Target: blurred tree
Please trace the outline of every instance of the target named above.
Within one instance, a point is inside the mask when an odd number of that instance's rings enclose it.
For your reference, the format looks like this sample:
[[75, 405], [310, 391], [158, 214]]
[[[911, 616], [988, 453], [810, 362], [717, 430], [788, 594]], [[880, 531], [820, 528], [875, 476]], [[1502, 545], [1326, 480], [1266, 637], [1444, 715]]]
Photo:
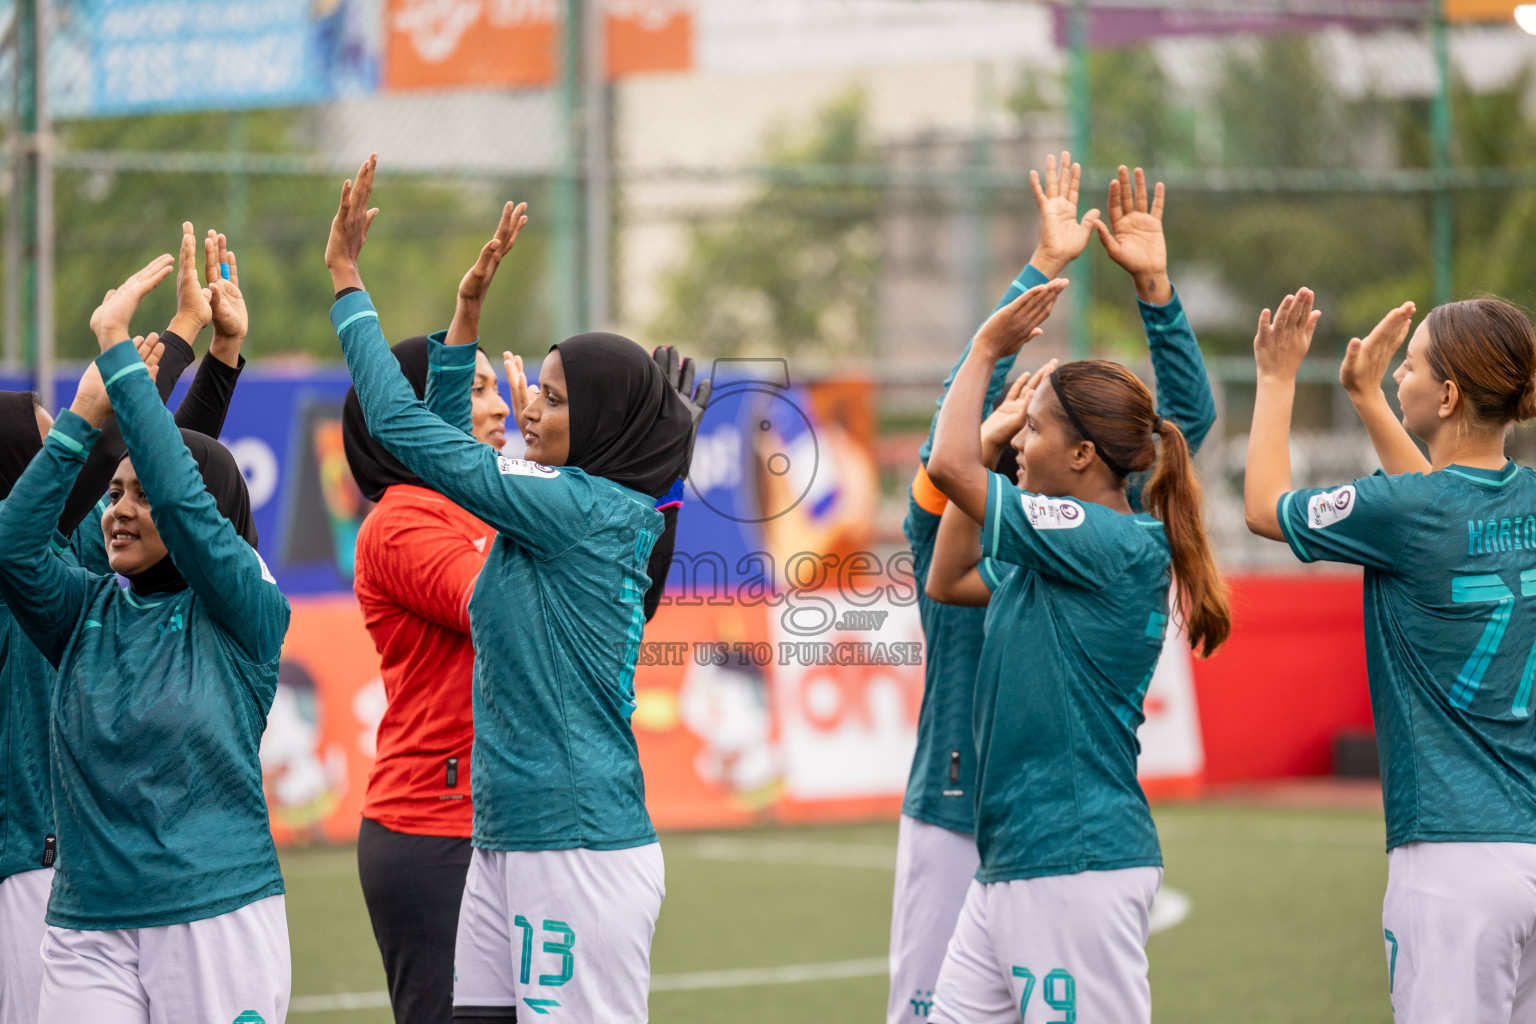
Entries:
[[[95, 350], [86, 322], [101, 294], [159, 252], [175, 252], [181, 221], [191, 220], [200, 235], [210, 227], [224, 231], [236, 255], [253, 322], [246, 352], [253, 356], [295, 353], [337, 362], [339, 354], [325, 314], [333, 298], [322, 260], [325, 238], [343, 174], [252, 173], [240, 176], [197, 169], [194, 154], [230, 152], [293, 155], [310, 154], [318, 120], [314, 110], [274, 110], [233, 113], [170, 114], [60, 123], [59, 130], [63, 150], [149, 155], [169, 164], [169, 169], [150, 171], [102, 169], [58, 171], [56, 182], [58, 351], [65, 360], [87, 359]], [[502, 203], [509, 198], [529, 200], [533, 218], [488, 299], [484, 320], [487, 349], [541, 353], [548, 334], [544, 286], [548, 232], [537, 215], [546, 191], [541, 181], [389, 174], [386, 166], [376, 196], [381, 213], [363, 261], [364, 276], [379, 301], [390, 336], [396, 339], [445, 327], [452, 314], [457, 283], [495, 227]], [[164, 324], [173, 310], [172, 288], [163, 286], [147, 300], [134, 326], [147, 332]]]
[[[1421, 168], [1430, 165], [1428, 101], [1373, 96], [1347, 100], [1336, 88], [1319, 44], [1310, 37], [1274, 36], [1228, 47], [1199, 115], [1209, 132], [1196, 139], [1194, 107], [1181, 103], [1153, 48], [1095, 52], [1092, 65], [1094, 167], [1141, 163], [1153, 175], [1186, 168], [1232, 171], [1235, 186], [1216, 191], [1170, 188], [1166, 221], [1174, 274], [1197, 270], [1255, 313], [1303, 284], [1317, 289], [1325, 313], [1314, 349], [1336, 352], [1351, 335], [1365, 333], [1387, 309], [1408, 298], [1427, 311], [1431, 298], [1430, 201], [1423, 193], [1360, 189], [1336, 175], [1347, 170]], [[1536, 297], [1526, 242], [1536, 228], [1536, 191], [1485, 187], [1458, 192], [1455, 205], [1456, 295], [1492, 291], [1529, 305]], [[1503, 88], [1474, 94], [1459, 82], [1453, 92], [1454, 160], [1456, 166], [1491, 170], [1528, 168], [1536, 162], [1536, 121], [1529, 104], [1536, 78], [1529, 69]], [[1137, 326], [1124, 298], [1122, 277], [1102, 254], [1096, 254], [1092, 332], [1096, 347], [1111, 351], [1138, 347]], [[1061, 89], [1030, 78], [1012, 96], [1012, 109], [1022, 115], [1060, 105]], [[1246, 191], [1241, 173], [1251, 168], [1262, 174], [1312, 175], [1319, 185], [1315, 191], [1275, 192], [1258, 180]], [[1209, 351], [1247, 352], [1251, 329], [1203, 329], [1200, 338]], [[1087, 205], [1102, 205], [1103, 197], [1094, 193]]]
[[[842, 183], [808, 184], [772, 180], [728, 217], [691, 226], [687, 255], [663, 282], [664, 304], [648, 332], [657, 343], [674, 342], [709, 355], [729, 355], [747, 350], [791, 354], [807, 349], [834, 354], [867, 353], [872, 330], [878, 253], [875, 223], [880, 193], [872, 186]], [[812, 129], [800, 135], [777, 133], [765, 145], [765, 163], [771, 168], [866, 166], [878, 162], [878, 153], [869, 139], [863, 94], [853, 91], [821, 110]]]

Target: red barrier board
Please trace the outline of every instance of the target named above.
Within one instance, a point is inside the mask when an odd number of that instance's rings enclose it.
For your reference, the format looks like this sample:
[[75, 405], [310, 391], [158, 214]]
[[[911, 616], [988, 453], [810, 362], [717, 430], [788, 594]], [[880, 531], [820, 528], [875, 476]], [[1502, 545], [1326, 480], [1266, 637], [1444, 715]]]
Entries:
[[1234, 625], [1231, 640], [1212, 658], [1193, 663], [1208, 782], [1219, 783], [1324, 774], [1331, 771], [1331, 740], [1342, 728], [1372, 728], [1365, 659], [1361, 572], [1347, 572], [1285, 576], [1247, 576], [1230, 579]]

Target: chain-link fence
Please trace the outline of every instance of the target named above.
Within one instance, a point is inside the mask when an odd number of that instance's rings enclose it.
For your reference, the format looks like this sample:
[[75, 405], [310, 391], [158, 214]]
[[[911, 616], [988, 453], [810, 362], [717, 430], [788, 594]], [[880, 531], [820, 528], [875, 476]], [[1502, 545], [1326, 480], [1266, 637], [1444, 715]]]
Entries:
[[[1375, 465], [1333, 377], [1341, 347], [1399, 301], [1494, 292], [1536, 306], [1536, 114], [1531, 105], [1536, 42], [1510, 26], [1452, 27], [1442, 63], [1428, 6], [1387, 0], [1353, 9], [1270, 3], [1261, 22], [1232, 24], [1235, 7], [1138, 4], [1087, 12], [1126, 34], [1072, 62], [1063, 6], [974, 0], [697, 2], [694, 72], [624, 79], [609, 89], [605, 119], [611, 163], [573, 183], [604, 189], [608, 221], [589, 234], [600, 253], [603, 323], [651, 343], [674, 342], [702, 355], [787, 355], [802, 378], [853, 372], [881, 382], [882, 532], [894, 539], [916, 446], [951, 358], [1032, 253], [1037, 225], [1027, 172], [1073, 141], [1088, 155], [1081, 209], [1101, 205], [1115, 165], [1140, 164], [1169, 187], [1166, 225], [1173, 276], [1210, 362], [1222, 416], [1203, 456], [1217, 536], [1229, 566], [1288, 561], [1241, 529], [1241, 464], [1253, 388], [1248, 346], [1257, 311], [1302, 284], [1315, 288], [1325, 313], [1298, 411], [1298, 483], [1344, 480]], [[381, 150], [380, 216], [362, 266], [393, 337], [445, 326], [458, 280], [492, 229], [502, 200], [527, 199], [534, 218], [494, 288], [484, 321], [489, 345], [538, 356], [556, 333], [561, 289], [560, 264], [562, 123], [555, 91], [390, 94], [321, 107], [58, 122], [53, 149], [57, 348], [61, 360], [84, 360], [94, 348], [85, 322], [101, 292], [156, 253], [173, 249], [182, 219], [228, 234], [253, 311], [252, 356], [335, 360], [322, 247], [340, 181], [369, 149]], [[1143, 366], [1145, 353], [1131, 282], [1096, 244], [1067, 272], [1084, 298], [1059, 311], [1033, 358], [1091, 352]], [[169, 288], [141, 316], [146, 328], [170, 316]], [[5, 355], [26, 363], [32, 340], [12, 332]], [[16, 218], [18, 196], [8, 188], [4, 215]], [[1451, 85], [1437, 115], [1442, 69]]]

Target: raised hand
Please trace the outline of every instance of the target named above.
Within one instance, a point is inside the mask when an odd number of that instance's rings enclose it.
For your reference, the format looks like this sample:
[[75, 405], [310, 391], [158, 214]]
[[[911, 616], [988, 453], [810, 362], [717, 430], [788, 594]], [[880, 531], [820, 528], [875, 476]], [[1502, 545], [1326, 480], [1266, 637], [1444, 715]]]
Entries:
[[1057, 299], [1068, 283], [1066, 279], [1058, 278], [1028, 290], [1011, 303], [994, 312], [978, 332], [973, 342], [974, 349], [994, 361], [1016, 353], [1024, 344], [1043, 333], [1041, 326], [1048, 317]]
[[505, 204], [495, 235], [485, 244], [475, 264], [466, 274], [459, 285], [458, 298], [460, 302], [482, 303], [501, 261], [513, 247], [521, 230], [529, 221], [526, 215], [527, 203], [514, 204], [510, 201]]
[[1094, 222], [1101, 240], [1110, 257], [1133, 276], [1139, 297], [1154, 304], [1165, 304], [1172, 296], [1167, 270], [1168, 257], [1163, 227], [1165, 186], [1160, 182], [1155, 185], [1150, 201], [1144, 171], [1139, 167], [1134, 170], [1134, 187], [1126, 165], [1120, 165], [1116, 179], [1110, 183], [1107, 209], [1110, 223]]
[[1295, 294], [1287, 295], [1273, 315], [1267, 307], [1261, 312], [1254, 341], [1255, 358], [1260, 379], [1293, 380], [1309, 348], [1321, 312], [1313, 309], [1314, 294], [1309, 288], [1301, 288]]
[[1414, 302], [1406, 302], [1388, 313], [1365, 338], [1351, 338], [1340, 368], [1340, 383], [1353, 399], [1380, 391], [1393, 356], [1406, 340], [1415, 308]]
[[525, 412], [529, 405], [537, 395], [537, 388], [529, 386], [522, 358], [508, 351], [503, 351], [504, 367], [508, 378], [513, 416], [519, 428], [520, 433], [525, 432], [526, 425]]
[[695, 385], [696, 365], [694, 359], [682, 357], [673, 345], [654, 347], [652, 357], [662, 372], [663, 378], [672, 389], [678, 393], [690, 410], [693, 425], [695, 430], [708, 405], [712, 391], [712, 380], [704, 380]]
[[199, 282], [196, 263], [196, 240], [192, 223], [184, 222], [176, 273], [177, 309], [169, 328], [190, 344], [212, 320], [211, 292]]
[[1029, 405], [1037, 389], [1058, 365], [1058, 360], [1053, 359], [1032, 373], [1020, 375], [1013, 383], [1004, 399], [982, 423], [981, 430], [983, 461], [986, 466], [996, 465], [998, 456], [1023, 426]]
[[326, 266], [330, 270], [336, 291], [349, 287], [362, 287], [357, 261], [370, 227], [379, 210], [375, 208], [368, 208], [377, 164], [377, 154], [373, 153], [361, 166], [355, 180], [349, 179], [344, 184], [337, 211], [333, 219], [325, 251]]
[[176, 262], [170, 254], [163, 254], [148, 263], [117, 288], [109, 290], [90, 318], [90, 326], [103, 352], [115, 344], [130, 337], [129, 324], [142, 298], [162, 282], [171, 272]]
[[1089, 210], [1079, 223], [1077, 212], [1082, 166], [1071, 162], [1069, 151], [1062, 151], [1059, 171], [1054, 156], [1048, 156], [1044, 185], [1038, 172], [1031, 170], [1030, 181], [1040, 213], [1040, 233], [1038, 245], [1029, 263], [1049, 278], [1054, 278], [1074, 259], [1084, 251], [1099, 221], [1100, 213], [1097, 209]]
[[480, 316], [485, 296], [501, 261], [512, 248], [522, 228], [527, 222], [527, 203], [514, 204], [510, 201], [505, 204], [495, 235], [483, 247], [476, 262], [461, 280], [458, 290], [454, 317], [445, 340], [448, 345], [471, 344], [478, 338]]
[[248, 311], [239, 284], [237, 263], [235, 253], [227, 247], [227, 239], [223, 234], [210, 230], [204, 241], [206, 279], [209, 285], [211, 310], [216, 343], [221, 339], [233, 340], [236, 345], [246, 337], [249, 328]]

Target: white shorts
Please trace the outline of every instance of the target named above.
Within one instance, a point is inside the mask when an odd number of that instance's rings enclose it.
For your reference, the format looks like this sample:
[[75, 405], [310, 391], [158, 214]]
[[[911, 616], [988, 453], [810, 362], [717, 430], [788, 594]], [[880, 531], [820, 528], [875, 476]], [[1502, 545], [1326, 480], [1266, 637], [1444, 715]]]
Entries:
[[957, 1024], [1042, 1024], [1066, 1020], [1143, 1024], [1151, 1020], [1151, 999], [1145, 948], [1152, 904], [1163, 874], [1159, 867], [1142, 867], [984, 884], [973, 881], [939, 975], [930, 1021]]
[[460, 910], [454, 964], [454, 1008], [459, 1015], [528, 1019], [558, 1009], [565, 1021], [622, 1024], [648, 1021], [651, 943], [665, 890], [663, 858], [659, 842], [638, 847], [614, 851], [580, 849], [518, 852], [473, 851]]
[[1396, 1024], [1458, 1020], [1481, 1024], [1536, 1023], [1536, 844], [1504, 842], [1412, 842], [1389, 851], [1389, 877], [1382, 913], [1389, 990]]
[[54, 874], [53, 868], [41, 868], [8, 877], [0, 882], [0, 1024], [36, 1024], [43, 969], [40, 949], [46, 925], [44, 919]]
[[969, 889], [980, 862], [974, 837], [901, 815], [899, 827], [889, 955], [890, 985], [886, 1021], [890, 1024], [925, 1020], [928, 1016], [939, 971]]
[[38, 1024], [188, 1024], [194, 1022], [253, 1024], [282, 1024], [287, 1014], [291, 988], [291, 965], [284, 897], [276, 894], [222, 915], [181, 924], [133, 929], [93, 931], [47, 927], [42, 946], [44, 974]]

